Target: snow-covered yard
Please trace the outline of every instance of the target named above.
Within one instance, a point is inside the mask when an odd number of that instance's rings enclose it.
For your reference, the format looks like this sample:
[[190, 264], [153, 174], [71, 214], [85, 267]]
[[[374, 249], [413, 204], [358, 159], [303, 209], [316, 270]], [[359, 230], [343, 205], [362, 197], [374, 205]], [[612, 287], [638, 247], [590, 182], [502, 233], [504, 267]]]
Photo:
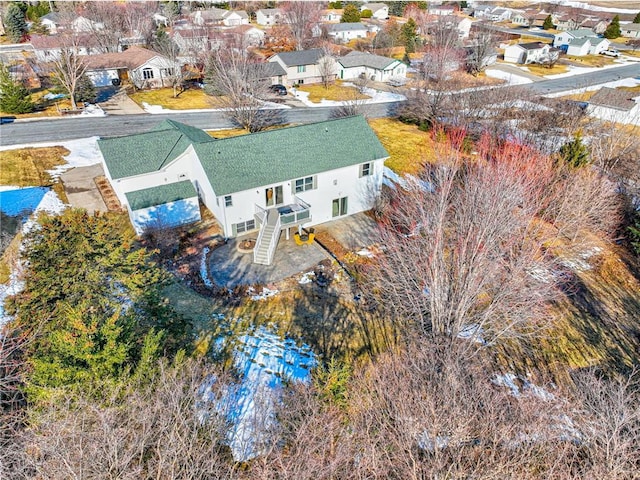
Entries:
[[[377, 90], [370, 88], [364, 88], [362, 92], [363, 93], [371, 98], [357, 102], [364, 104], [386, 103], [406, 100], [405, 96], [395, 93]], [[295, 98], [310, 107], [338, 107], [350, 102], [348, 101], [342, 101], [326, 100], [324, 99], [317, 103], [309, 101], [309, 93], [292, 88], [291, 91]], [[350, 87], [354, 87], [356, 86], [348, 82], [343, 84], [343, 86]]]
[[202, 384], [201, 400], [215, 405], [216, 409], [227, 417], [231, 424], [227, 439], [235, 461], [247, 461], [266, 452], [274, 443], [273, 433], [276, 426], [275, 411], [276, 404], [279, 400], [283, 382], [309, 382], [311, 369], [316, 365], [315, 356], [307, 345], [298, 346], [292, 339], [282, 339], [265, 328], [261, 327], [238, 338], [223, 338], [218, 341], [219, 347], [224, 347], [227, 342], [233, 342], [233, 353], [234, 365], [240, 376], [240, 381], [226, 392], [222, 398], [216, 398], [212, 392], [212, 386], [216, 379], [212, 378]]

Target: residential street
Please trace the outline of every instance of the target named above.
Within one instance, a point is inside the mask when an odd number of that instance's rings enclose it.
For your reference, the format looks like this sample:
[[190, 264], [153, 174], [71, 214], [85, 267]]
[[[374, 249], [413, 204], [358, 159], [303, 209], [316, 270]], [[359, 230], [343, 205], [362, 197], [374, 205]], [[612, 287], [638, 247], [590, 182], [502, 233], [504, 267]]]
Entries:
[[[87, 117], [66, 118], [31, 121], [20, 121], [0, 126], [0, 145], [24, 144], [64, 140], [94, 136], [117, 136], [147, 131], [162, 120], [169, 118], [205, 129], [233, 128], [233, 124], [220, 112], [194, 112], [153, 115], [149, 114], [125, 116]], [[640, 77], [640, 63], [599, 70], [592, 72], [555, 79], [540, 81], [516, 87], [532, 89], [536, 94], [550, 94], [609, 82], [624, 78]], [[329, 119], [332, 108], [316, 108], [302, 107], [282, 111], [286, 123], [309, 123]], [[366, 114], [370, 117], [383, 117], [393, 115], [400, 102], [368, 105]]]

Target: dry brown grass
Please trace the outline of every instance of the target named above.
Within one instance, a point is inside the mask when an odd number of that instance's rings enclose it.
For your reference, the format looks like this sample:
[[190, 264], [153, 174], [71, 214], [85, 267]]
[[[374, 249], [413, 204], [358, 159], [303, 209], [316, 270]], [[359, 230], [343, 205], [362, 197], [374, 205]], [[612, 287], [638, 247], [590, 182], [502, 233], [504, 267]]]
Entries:
[[532, 74], [542, 76], [557, 74], [566, 73], [570, 68], [566, 65], [556, 63], [553, 67], [549, 68], [545, 66], [532, 64], [527, 65], [527, 68]]
[[314, 103], [319, 103], [323, 100], [340, 101], [365, 99], [369, 99], [370, 97], [361, 93], [354, 87], [344, 86], [343, 82], [337, 81], [325, 88], [323, 84], [309, 85], [304, 85], [297, 88], [300, 91], [309, 93], [308, 100]]
[[70, 153], [66, 148], [58, 146], [53, 147], [35, 148], [28, 148], [4, 151], [0, 152], [0, 185], [31, 186], [45, 186], [52, 185], [54, 182], [50, 175], [47, 171], [55, 167], [66, 163], [64, 156]]
[[206, 95], [202, 89], [188, 89], [181, 93], [178, 97], [173, 97], [173, 88], [161, 88], [159, 89], [138, 91], [129, 95], [130, 98], [136, 102], [140, 107], [144, 103], [151, 105], [159, 105], [166, 109], [179, 110], [222, 108], [222, 105], [220, 97]]
[[606, 65], [610, 65], [614, 63], [614, 59], [603, 55], [571, 56], [567, 55], [563, 58], [581, 66], [592, 67], [602, 67]]
[[406, 173], [411, 174], [417, 174], [425, 162], [433, 161], [433, 141], [430, 134], [419, 130], [417, 126], [405, 124], [397, 120], [388, 118], [370, 119], [369, 124], [391, 157], [384, 163], [390, 168], [400, 174]]

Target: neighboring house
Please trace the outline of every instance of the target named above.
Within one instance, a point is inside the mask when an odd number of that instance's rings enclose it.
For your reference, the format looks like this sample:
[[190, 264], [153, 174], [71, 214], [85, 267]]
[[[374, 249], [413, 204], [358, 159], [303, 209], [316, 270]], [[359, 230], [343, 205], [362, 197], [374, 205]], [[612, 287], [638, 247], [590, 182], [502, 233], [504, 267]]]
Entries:
[[529, 18], [525, 12], [523, 12], [519, 11], [513, 14], [511, 18], [511, 22], [520, 26], [523, 26], [528, 27], [529, 25]]
[[155, 52], [139, 47], [132, 47], [123, 52], [101, 54], [88, 56], [86, 60], [87, 68], [87, 74], [96, 87], [105, 86], [120, 83], [129, 79], [137, 88], [156, 88], [171, 85], [172, 79], [181, 66], [172, 62], [167, 58]]
[[96, 22], [87, 18], [82, 16], [77, 16], [71, 23], [71, 27], [73, 31], [77, 33], [84, 32], [92, 32], [99, 31], [104, 29], [104, 24], [100, 22]]
[[271, 85], [279, 84], [283, 85], [287, 84], [287, 71], [283, 68], [281, 64], [277, 62], [267, 62], [259, 64], [258, 68], [260, 69], [261, 74], [268, 78]]
[[464, 39], [469, 37], [472, 24], [471, 18], [454, 15], [448, 15], [435, 18], [431, 16], [431, 21], [426, 22], [424, 25], [427, 31], [426, 33], [439, 30], [443, 28], [456, 29], [459, 37], [459, 38]]
[[607, 27], [610, 22], [599, 19], [587, 19], [580, 24], [580, 28], [588, 29], [592, 30], [595, 34], [603, 34]]
[[245, 49], [249, 47], [254, 47], [262, 45], [264, 43], [265, 35], [264, 31], [251, 25], [240, 25], [233, 27], [222, 27], [212, 32], [213, 37], [219, 37], [220, 39], [224, 39], [224, 44], [230, 46], [231, 45]]
[[284, 18], [284, 15], [282, 10], [278, 8], [272, 9], [261, 9], [257, 10], [256, 15], [256, 22], [258, 25], [269, 26], [277, 24], [282, 22]]
[[557, 22], [555, 25], [557, 30], [564, 31], [576, 30], [579, 26], [579, 22], [574, 16], [565, 14], [566, 15], [559, 15], [557, 18]]
[[50, 12], [40, 18], [40, 21], [43, 26], [46, 27], [50, 34], [57, 34], [60, 29], [61, 31], [64, 27], [59, 13], [55, 12]]
[[489, 14], [488, 17], [491, 21], [496, 22], [508, 21], [511, 19], [513, 12], [511, 9], [499, 7], [495, 7]]
[[427, 9], [429, 14], [442, 16], [449, 15], [453, 15], [456, 9], [453, 5], [433, 5], [429, 4]]
[[592, 54], [597, 54], [609, 48], [610, 42], [606, 39], [598, 37], [592, 30], [582, 28], [563, 32], [554, 36], [553, 46], [566, 52], [568, 55], [581, 56]]
[[[80, 56], [84, 56], [99, 52], [101, 48], [94, 36], [87, 34], [77, 35], [73, 40], [74, 45], [71, 45], [71, 41], [68, 37], [61, 35], [35, 35], [30, 35], [30, 42], [33, 47], [36, 58], [39, 62], [48, 62], [58, 59], [63, 48], [72, 48], [75, 54]], [[114, 50], [118, 48], [114, 46]]]
[[362, 75], [371, 80], [381, 82], [387, 82], [393, 80], [401, 80], [406, 78], [406, 65], [398, 60], [391, 58], [364, 52], [353, 51], [348, 54], [337, 59], [338, 67], [338, 75], [340, 79], [354, 79], [358, 78]]
[[321, 12], [320, 21], [324, 23], [333, 23], [340, 22], [341, 18], [343, 14], [343, 9], [326, 9]]
[[360, 22], [355, 23], [342, 23], [326, 25], [327, 33], [334, 41], [346, 43], [353, 39], [366, 38], [368, 30], [367, 26]]
[[357, 116], [222, 139], [214, 139], [201, 130], [170, 120], [163, 121], [150, 132], [98, 141], [105, 172], [118, 198], [127, 209], [132, 223], [138, 235], [150, 228], [160, 228], [191, 223], [200, 219], [198, 199], [216, 216], [227, 238], [253, 232], [258, 238], [254, 252], [254, 262], [270, 264], [282, 231], [288, 236], [291, 228], [309, 227], [341, 217], [368, 210], [381, 189], [384, 164], [388, 154], [363, 117]]
[[249, 19], [248, 15], [245, 11], [235, 10], [228, 10], [215, 8], [204, 10], [198, 10], [188, 15], [194, 24], [199, 26], [210, 25], [218, 25], [233, 26], [249, 24]]
[[181, 55], [189, 58], [191, 63], [195, 63], [197, 55], [201, 52], [207, 51], [209, 46], [209, 34], [207, 29], [203, 27], [195, 27], [191, 28], [173, 28], [170, 36], [179, 48]]
[[640, 23], [629, 23], [620, 25], [621, 31], [621, 36], [629, 38], [640, 38]]
[[505, 48], [504, 56], [504, 60], [511, 63], [526, 64], [545, 62], [551, 56], [559, 53], [557, 49], [553, 48], [548, 44], [540, 42], [531, 42], [512, 45]]
[[[480, 18], [484, 19], [488, 18], [492, 10], [497, 7], [491, 5], [477, 4], [474, 8], [473, 12], [473, 16], [480, 19]], [[429, 13], [431, 13], [431, 9], [429, 9]]]
[[539, 28], [543, 27], [544, 23], [549, 15], [551, 16], [551, 20], [553, 25], [557, 25], [558, 18], [556, 14], [552, 13], [550, 14], [545, 12], [541, 12], [536, 14], [529, 18], [529, 23], [530, 27], [539, 27]]
[[[282, 52], [274, 55], [267, 60], [270, 62], [277, 62], [286, 71], [286, 81], [288, 85], [318, 83], [322, 82], [323, 74], [330, 72], [331, 80], [335, 79], [335, 71], [336, 73], [335, 61], [330, 57], [326, 56], [323, 49], [311, 49], [306, 50], [287, 52]], [[327, 65], [325, 70], [325, 61], [334, 65]]]
[[360, 11], [369, 10], [372, 12], [372, 18], [379, 20], [386, 20], [389, 16], [389, 9], [387, 4], [381, 3], [365, 3], [360, 7]]
[[637, 97], [633, 98], [633, 93], [625, 90], [603, 87], [588, 100], [587, 113], [592, 116], [607, 121], [626, 124], [640, 125], [640, 104]]

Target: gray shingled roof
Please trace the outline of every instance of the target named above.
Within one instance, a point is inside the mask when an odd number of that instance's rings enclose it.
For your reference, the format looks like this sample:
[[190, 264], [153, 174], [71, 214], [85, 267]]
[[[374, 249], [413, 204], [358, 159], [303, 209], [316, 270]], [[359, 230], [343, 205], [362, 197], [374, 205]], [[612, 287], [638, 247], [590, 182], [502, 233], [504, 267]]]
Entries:
[[354, 30], [366, 30], [366, 26], [362, 23], [358, 22], [356, 23], [345, 23], [331, 24], [327, 25], [328, 31], [331, 32], [338, 32]]
[[287, 74], [286, 70], [277, 62], [268, 62], [259, 65], [262, 65], [261, 69], [263, 69], [264, 75], [269, 77], [276, 76], [282, 76]]
[[576, 38], [572, 40], [569, 46], [581, 46], [587, 43], [588, 41], [591, 45], [592, 38], [588, 37], [579, 37], [581, 38]]
[[179, 182], [166, 184], [158, 186], [140, 190], [129, 192], [125, 194], [130, 207], [132, 211], [143, 209], [190, 198], [197, 197], [197, 193], [193, 185], [189, 180]]
[[386, 57], [364, 52], [353, 51], [348, 54], [336, 60], [345, 68], [364, 66], [380, 70], [382, 70], [398, 60], [392, 58]]
[[152, 131], [140, 134], [98, 140], [98, 144], [112, 179], [116, 179], [148, 173], [156, 171], [172, 161], [185, 151], [193, 142], [215, 141], [202, 130], [170, 120], [165, 120], [156, 126]]
[[288, 66], [295, 66], [316, 64], [319, 59], [324, 55], [323, 50], [318, 48], [319, 49], [311, 49], [298, 51], [282, 52], [275, 55], [270, 58], [275, 58], [276, 56]]
[[546, 44], [542, 42], [531, 42], [527, 43], [520, 43], [516, 45], [526, 50], [535, 50], [543, 48]]
[[218, 140], [212, 143], [195, 144], [194, 148], [217, 195], [226, 195], [241, 191], [316, 174], [322, 172], [388, 157], [388, 154], [364, 118], [357, 116], [268, 131]]
[[607, 107], [625, 111], [631, 110], [637, 103], [633, 100], [633, 93], [620, 89], [616, 89], [607, 87], [603, 87], [590, 98], [588, 103], [594, 105]]
[[[151, 132], [103, 140], [98, 142], [112, 179], [121, 178], [155, 171], [174, 159], [192, 145], [216, 194], [223, 195], [316, 174], [322, 172], [388, 157], [388, 154], [363, 117], [357, 116], [221, 139], [214, 139], [203, 133], [194, 136], [192, 127], [169, 121], [173, 128], [163, 129], [159, 126]], [[191, 142], [182, 130], [188, 132], [190, 136], [207, 140]]]

